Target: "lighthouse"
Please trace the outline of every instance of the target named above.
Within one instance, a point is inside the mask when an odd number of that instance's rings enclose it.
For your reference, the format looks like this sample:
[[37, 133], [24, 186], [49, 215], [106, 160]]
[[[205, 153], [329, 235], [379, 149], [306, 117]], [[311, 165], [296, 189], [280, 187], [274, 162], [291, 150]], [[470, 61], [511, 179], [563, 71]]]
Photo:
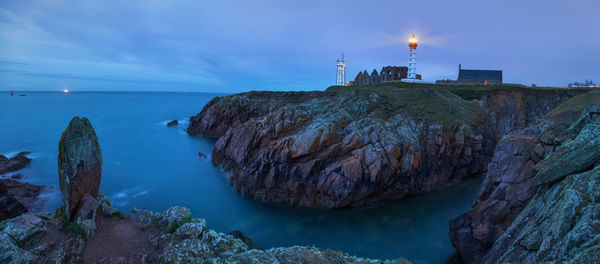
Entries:
[[417, 78], [416, 67], [416, 50], [418, 45], [418, 41], [414, 34], [413, 34], [411, 38], [409, 40], [409, 59], [407, 77], [406, 79], [402, 79], [402, 81], [409, 82], [421, 82], [420, 78]]
[[336, 86], [345, 86], [346, 84], [346, 78], [345, 80], [346, 72], [346, 68], [344, 60], [344, 55], [342, 52], [342, 58], [341, 60], [337, 60], [337, 64], [336, 81]]

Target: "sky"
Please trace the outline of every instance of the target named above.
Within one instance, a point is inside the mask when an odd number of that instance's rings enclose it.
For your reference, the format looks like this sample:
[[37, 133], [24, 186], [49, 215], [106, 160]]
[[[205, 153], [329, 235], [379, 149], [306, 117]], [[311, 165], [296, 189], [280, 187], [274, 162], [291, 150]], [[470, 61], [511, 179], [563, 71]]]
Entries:
[[184, 91], [233, 93], [251, 90], [322, 90], [335, 83], [336, 60], [344, 53], [347, 66], [347, 80], [353, 80], [358, 71], [378, 69], [390, 65], [406, 66], [408, 59], [408, 38], [414, 33], [419, 40], [417, 55], [417, 71], [427, 82], [442, 79], [456, 79], [459, 64], [468, 69], [503, 69], [504, 82], [563, 87], [570, 82], [593, 79], [600, 83], [600, 0], [507, 0], [499, 1], [477, 0], [456, 1], [438, 0], [404, 1], [337, 1], [241, 0], [237, 1], [129, 0], [75, 1], [48, 0], [36, 1], [22, 0], [16, 1], [0, 0], [0, 90], [74, 91]]

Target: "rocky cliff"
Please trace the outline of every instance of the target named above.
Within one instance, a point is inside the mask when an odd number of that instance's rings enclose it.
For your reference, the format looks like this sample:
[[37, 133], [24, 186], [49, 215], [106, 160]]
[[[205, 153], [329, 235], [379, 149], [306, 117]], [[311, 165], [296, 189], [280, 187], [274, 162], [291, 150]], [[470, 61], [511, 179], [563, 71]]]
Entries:
[[348, 91], [308, 92], [299, 93], [251, 92], [213, 99], [198, 116], [192, 117], [187, 133], [218, 138], [211, 157], [213, 162], [232, 172], [229, 181], [241, 194], [265, 201], [312, 207], [334, 207], [359, 206], [374, 202], [430, 192], [444, 186], [452, 180], [479, 174], [484, 170], [493, 146], [492, 133], [484, 123], [485, 114], [477, 103], [466, 101], [444, 89], [363, 88]]
[[484, 173], [496, 142], [506, 131], [524, 127], [533, 122], [548, 110], [569, 98], [570, 92], [551, 90], [516, 89], [511, 87], [485, 87], [471, 86], [463, 88], [428, 85], [390, 84], [361, 87], [333, 87], [324, 92], [281, 93], [273, 92], [252, 92], [216, 98], [209, 102], [199, 114], [191, 118], [187, 130], [189, 134], [218, 138], [211, 157], [213, 162], [232, 172], [229, 181], [241, 194], [260, 200], [312, 207], [334, 207], [359, 206], [383, 200], [399, 199], [407, 196], [426, 193], [441, 188], [451, 181]]
[[[543, 207], [538, 204], [534, 206], [536, 200], [546, 199], [545, 204], [562, 204], [561, 200], [551, 201], [544, 197], [547, 192], [547, 186], [556, 184], [567, 175], [579, 173], [591, 169], [598, 161], [600, 150], [594, 143], [593, 136], [594, 130], [581, 131], [589, 124], [597, 123], [600, 118], [600, 92], [594, 91], [574, 97], [547, 113], [545, 117], [530, 127], [512, 132], [503, 138], [498, 144], [484, 180], [480, 194], [470, 211], [450, 221], [450, 238], [453, 244], [459, 251], [466, 263], [479, 263], [501, 259], [501, 253], [508, 250], [508, 241], [513, 241], [515, 234], [505, 234], [506, 230], [515, 229], [518, 224], [515, 219], [523, 218], [524, 207], [534, 207], [542, 214], [551, 213], [552, 207]], [[523, 261], [523, 256], [527, 255], [529, 261], [545, 261], [549, 259], [561, 259], [555, 254], [552, 258], [532, 257], [536, 254], [546, 254], [528, 246], [522, 247], [512, 244], [513, 255], [503, 257], [505, 261]], [[545, 227], [559, 224], [545, 218], [545, 226], [530, 226], [528, 232], [547, 234]], [[504, 242], [499, 242], [499, 237], [504, 237]], [[543, 223], [542, 219], [538, 219], [538, 224]], [[560, 192], [568, 192], [563, 187]], [[540, 242], [541, 237], [534, 241]], [[525, 254], [523, 250], [530, 252]]]

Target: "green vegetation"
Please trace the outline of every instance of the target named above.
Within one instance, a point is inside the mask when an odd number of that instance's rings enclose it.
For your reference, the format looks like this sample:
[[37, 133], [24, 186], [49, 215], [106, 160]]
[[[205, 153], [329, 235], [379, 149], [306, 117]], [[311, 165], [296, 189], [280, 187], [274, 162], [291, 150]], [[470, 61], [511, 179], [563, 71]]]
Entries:
[[173, 233], [181, 226], [187, 223], [193, 222], [194, 220], [195, 219], [190, 216], [186, 217], [181, 219], [182, 220], [171, 222], [165, 232], [168, 233]]
[[110, 217], [115, 217], [121, 219], [125, 219], [125, 215], [120, 211], [117, 210], [111, 214]]
[[24, 241], [20, 240], [16, 238], [10, 234], [7, 233], [7, 234], [14, 244], [18, 247], [22, 249], [24, 248]]
[[60, 207], [56, 209], [55, 214], [55, 219], [63, 226], [67, 225], [69, 221], [67, 218], [64, 206], [60, 206]]
[[0, 222], [0, 230], [3, 226], [4, 228], [4, 225], [11, 219], [5, 219], [1, 221]]
[[482, 121], [485, 116], [483, 109], [474, 101], [494, 93], [520, 91], [542, 95], [546, 93], [568, 93], [574, 95], [589, 92], [591, 89], [576, 89], [541, 87], [528, 87], [520, 85], [510, 85], [506, 84], [496, 85], [441, 84], [391, 82], [385, 83], [357, 86], [331, 86], [325, 91], [345, 94], [349, 92], [355, 93], [358, 98], [368, 98], [369, 94], [375, 93], [379, 95], [382, 100], [373, 105], [372, 112], [386, 116], [402, 113], [406, 114], [415, 120], [427, 123], [435, 122], [445, 125], [467, 124], [475, 125]]
[[64, 230], [66, 230], [66, 233], [70, 233], [77, 234], [81, 236], [85, 236], [85, 235], [82, 229], [78, 224], [74, 222], [70, 222], [66, 227]]
[[61, 231], [65, 232], [66, 233], [72, 233], [84, 236], [84, 233], [80, 226], [76, 223], [69, 221], [69, 220], [66, 215], [64, 206], [62, 206], [56, 209], [55, 216], [54, 216], [57, 221], [61, 226]]
[[600, 106], [600, 90], [593, 90], [583, 94], [579, 95], [569, 99], [564, 103], [553, 109], [546, 114], [546, 119], [550, 120], [559, 125], [561, 124], [565, 125], [569, 125], [577, 119], [582, 111], [589, 106], [595, 104]]
[[448, 90], [466, 100], [481, 99], [483, 96], [491, 94], [492, 92], [505, 91], [524, 91], [536, 93], [545, 93], [561, 91], [566, 92], [584, 93], [591, 90], [587, 88], [579, 88], [573, 89], [549, 87], [528, 87], [523, 85], [509, 84], [492, 84], [488, 85], [472, 84], [442, 84], [420, 83], [390, 82], [385, 83], [357, 86], [332, 86], [327, 89], [327, 91], [345, 92], [359, 88], [388, 87], [388, 88], [425, 89], [429, 88], [444, 89]]
[[441, 86], [430, 84], [407, 84], [413, 87], [404, 87], [404, 83], [387, 83], [381, 84], [354, 87], [350, 86], [339, 87], [339, 86], [330, 87], [327, 91], [342, 93], [353, 92], [357, 99], [368, 98], [374, 93], [379, 96], [376, 102], [369, 105], [369, 111], [381, 117], [386, 118], [401, 113], [407, 115], [417, 122], [432, 123], [438, 123], [444, 125], [459, 125], [463, 124], [476, 125], [482, 122], [485, 118], [485, 113], [478, 103], [465, 100]]

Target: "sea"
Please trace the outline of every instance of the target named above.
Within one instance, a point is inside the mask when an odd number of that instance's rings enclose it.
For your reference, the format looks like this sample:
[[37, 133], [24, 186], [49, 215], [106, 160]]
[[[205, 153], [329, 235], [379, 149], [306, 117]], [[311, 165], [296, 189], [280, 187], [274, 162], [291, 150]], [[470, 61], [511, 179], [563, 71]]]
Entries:
[[[103, 156], [101, 191], [110, 197], [113, 206], [125, 213], [137, 208], [160, 212], [176, 205], [190, 208], [194, 217], [206, 218], [209, 227], [223, 233], [238, 229], [265, 248], [301, 245], [341, 250], [360, 257], [387, 259], [405, 258], [414, 263], [449, 263], [454, 261], [456, 251], [448, 239], [448, 224], [450, 219], [468, 210], [477, 195], [482, 180], [476, 178], [453, 184], [433, 193], [366, 207], [328, 210], [289, 207], [281, 204], [265, 204], [242, 196], [226, 182], [228, 173], [210, 162], [210, 154], [216, 140], [188, 135], [185, 130], [190, 117], [198, 114], [210, 99], [227, 94], [177, 92], [19, 92], [11, 97], [9, 91], [0, 94], [0, 154], [11, 156], [21, 151], [30, 151], [33, 162], [27, 167], [17, 172], [26, 175], [21, 181], [57, 187], [44, 195], [47, 200], [45, 210], [52, 212], [61, 204], [57, 167], [58, 145], [61, 134], [74, 116], [84, 116], [90, 120], [98, 136]], [[179, 126], [166, 127], [169, 120], [179, 120]], [[199, 157], [198, 152], [206, 153], [207, 158]]]

